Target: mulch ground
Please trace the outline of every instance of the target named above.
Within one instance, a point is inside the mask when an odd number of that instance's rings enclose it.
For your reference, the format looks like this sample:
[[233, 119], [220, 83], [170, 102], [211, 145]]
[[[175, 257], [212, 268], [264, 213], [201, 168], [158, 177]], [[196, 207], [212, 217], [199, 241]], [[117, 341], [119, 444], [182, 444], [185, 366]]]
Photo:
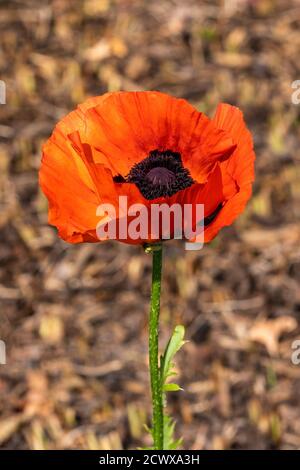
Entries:
[[120, 244], [70, 246], [58, 239], [54, 229], [47, 225], [47, 202], [39, 191], [37, 179], [42, 144], [49, 135], [57, 120], [86, 98], [110, 90], [156, 89], [185, 98], [211, 116], [220, 100], [241, 106], [254, 137], [257, 159], [254, 195], [245, 213], [233, 226], [224, 230], [213, 243], [198, 252], [186, 252], [180, 242], [166, 243], [161, 318], [161, 339], [163, 347], [174, 325], [184, 323], [189, 341], [177, 357], [178, 379], [185, 392], [169, 394], [169, 410], [177, 418], [177, 436], [183, 435], [186, 449], [296, 449], [300, 447], [300, 366], [292, 365], [292, 342], [300, 338], [300, 193], [299, 188], [300, 166], [300, 107], [291, 103], [292, 81], [299, 79], [300, 7], [298, 1], [252, 0], [222, 1], [170, 0], [135, 1], [94, 0], [78, 1], [12, 0], [0, 4], [0, 78], [7, 84], [7, 104], [0, 106], [0, 336], [7, 343], [7, 366], [0, 365], [0, 448], [6, 449], [129, 449], [148, 444], [143, 427], [150, 415], [147, 362], [147, 322], [150, 282], [151, 260], [141, 249]]

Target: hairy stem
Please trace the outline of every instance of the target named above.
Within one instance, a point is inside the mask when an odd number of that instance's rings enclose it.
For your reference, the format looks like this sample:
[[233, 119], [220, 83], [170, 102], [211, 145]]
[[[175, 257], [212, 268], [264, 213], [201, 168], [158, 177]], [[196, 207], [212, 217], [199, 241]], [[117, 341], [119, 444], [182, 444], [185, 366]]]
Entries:
[[152, 279], [151, 300], [149, 326], [149, 358], [150, 374], [152, 398], [153, 426], [153, 432], [154, 446], [155, 450], [163, 450], [164, 443], [163, 440], [163, 401], [162, 386], [159, 367], [159, 325], [160, 303], [161, 283], [162, 261], [162, 247], [160, 244], [151, 250], [153, 258]]

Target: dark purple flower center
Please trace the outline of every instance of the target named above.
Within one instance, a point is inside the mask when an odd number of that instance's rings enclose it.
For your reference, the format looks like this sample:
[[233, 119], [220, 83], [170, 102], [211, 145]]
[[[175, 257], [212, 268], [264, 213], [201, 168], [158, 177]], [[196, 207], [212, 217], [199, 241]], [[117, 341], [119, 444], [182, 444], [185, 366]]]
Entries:
[[[180, 153], [169, 150], [163, 151], [154, 150], [149, 153], [149, 156], [133, 166], [128, 174], [125, 178], [121, 175], [117, 175], [113, 178], [116, 183], [128, 183], [135, 184], [146, 199], [151, 200], [161, 197], [169, 197], [181, 190], [189, 187], [195, 183], [190, 174], [189, 170], [183, 166]], [[221, 202], [215, 210], [204, 218], [204, 226], [206, 227], [213, 222], [223, 207]]]
[[161, 197], [169, 197], [181, 190], [191, 186], [194, 182], [188, 169], [184, 167], [182, 161], [180, 153], [169, 150], [164, 151], [152, 150], [146, 158], [132, 167], [126, 178], [118, 176], [114, 177], [114, 182], [134, 183], [139, 189], [142, 194], [146, 199], [151, 200]]
[[176, 178], [175, 173], [168, 169], [164, 167], [157, 167], [153, 168], [147, 173], [146, 178], [154, 185], [164, 186], [168, 187], [173, 183]]

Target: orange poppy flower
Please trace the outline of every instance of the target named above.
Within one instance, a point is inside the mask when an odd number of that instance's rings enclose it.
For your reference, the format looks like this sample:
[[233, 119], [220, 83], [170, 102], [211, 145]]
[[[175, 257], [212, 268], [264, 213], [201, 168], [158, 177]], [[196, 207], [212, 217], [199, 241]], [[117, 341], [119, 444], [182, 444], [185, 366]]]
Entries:
[[[96, 227], [103, 216], [96, 212], [99, 204], [108, 203], [117, 207], [120, 196], [127, 196], [128, 205], [139, 203], [149, 208], [153, 203], [204, 205], [204, 237], [206, 242], [214, 238], [221, 228], [232, 223], [243, 210], [251, 194], [254, 177], [254, 161], [255, 157], [251, 135], [244, 122], [242, 112], [236, 107], [226, 104], [219, 105], [213, 119], [208, 118], [185, 101], [159, 92], [116, 92], [89, 99], [60, 121], [44, 146], [40, 175], [40, 184], [49, 201], [49, 223], [57, 227], [61, 238], [71, 243], [98, 242]], [[120, 241], [134, 244], [152, 241], [150, 232], [137, 241], [128, 235], [126, 239], [116, 236]], [[116, 219], [121, 219], [121, 214], [117, 211]]]

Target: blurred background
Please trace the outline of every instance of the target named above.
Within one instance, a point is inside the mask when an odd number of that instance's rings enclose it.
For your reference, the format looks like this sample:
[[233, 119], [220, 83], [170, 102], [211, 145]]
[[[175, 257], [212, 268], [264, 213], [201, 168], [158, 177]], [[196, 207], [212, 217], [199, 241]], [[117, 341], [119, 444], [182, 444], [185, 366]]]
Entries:
[[143, 428], [150, 415], [147, 360], [147, 322], [150, 282], [151, 260], [141, 249], [116, 243], [70, 246], [58, 238], [55, 230], [47, 225], [47, 202], [39, 190], [37, 176], [41, 155], [41, 145], [48, 137], [57, 121], [87, 97], [115, 90], [160, 90], [188, 100], [200, 110], [212, 115], [218, 102], [225, 101], [240, 107], [254, 136], [257, 159], [254, 195], [244, 214], [233, 226], [222, 231], [214, 242], [199, 252], [186, 252], [180, 242], [169, 242], [166, 247], [161, 316], [163, 346], [177, 323], [186, 324], [188, 342], [177, 357], [179, 381], [185, 392], [169, 394], [169, 410], [178, 420], [177, 435], [184, 436], [185, 449], [296, 449], [300, 447], [300, 365], [292, 365], [292, 342], [300, 338], [300, 184], [300, 105], [292, 104], [292, 82], [300, 78], [300, 6], [297, 0], [233, 0], [229, 1], [163, 0], [52, 0], [1, 0], [0, 5], [0, 79], [6, 83], [6, 104], [0, 106], [0, 337], [7, 344], [7, 365], [0, 365], [0, 448], [6, 449], [129, 449], [149, 444]]

